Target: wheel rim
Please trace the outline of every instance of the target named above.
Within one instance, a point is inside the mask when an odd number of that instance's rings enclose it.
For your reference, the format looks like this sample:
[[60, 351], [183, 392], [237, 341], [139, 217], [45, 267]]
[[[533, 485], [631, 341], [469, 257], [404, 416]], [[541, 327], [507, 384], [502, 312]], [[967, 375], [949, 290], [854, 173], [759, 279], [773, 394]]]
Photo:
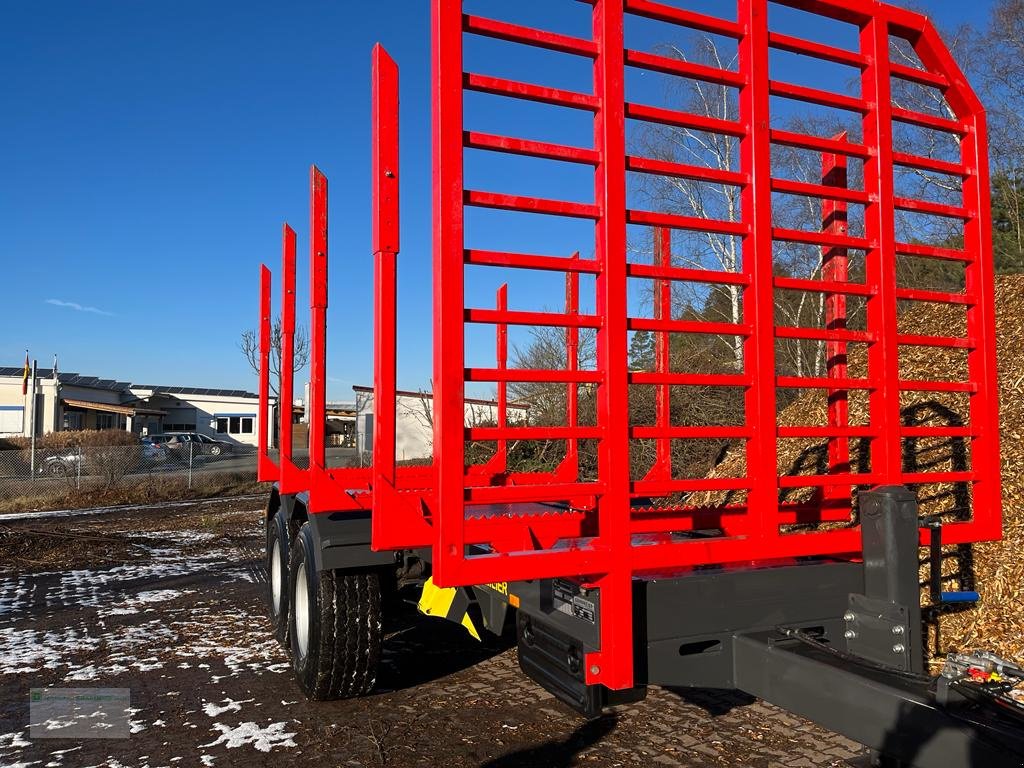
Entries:
[[271, 586], [274, 616], [280, 615], [282, 574], [280, 550], [280, 542], [275, 539], [272, 550], [271, 563]]
[[305, 657], [308, 651], [309, 635], [309, 603], [305, 568], [301, 567], [298, 572], [295, 580], [294, 608], [296, 641], [299, 657]]
[[220, 455], [222, 449], [218, 446], [214, 446], [211, 450], [211, 454], [215, 456]]

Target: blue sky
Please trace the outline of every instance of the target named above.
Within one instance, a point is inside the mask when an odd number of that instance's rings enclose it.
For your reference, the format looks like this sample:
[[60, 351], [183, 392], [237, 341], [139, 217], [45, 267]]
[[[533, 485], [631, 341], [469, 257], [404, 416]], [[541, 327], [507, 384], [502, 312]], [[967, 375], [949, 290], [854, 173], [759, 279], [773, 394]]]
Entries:
[[[265, 260], [277, 270], [281, 222], [288, 219], [300, 234], [300, 314], [305, 297], [308, 166], [315, 161], [331, 182], [331, 306], [329, 330], [330, 396], [347, 398], [352, 384], [371, 383], [371, 263], [369, 253], [369, 53], [375, 41], [383, 42], [402, 67], [402, 139], [403, 251], [400, 264], [400, 387], [426, 387], [430, 376], [430, 270], [429, 3], [425, 0], [270, 2], [265, 0], [65, 2], [3, 4], [0, 16], [0, 256], [5, 278], [5, 320], [0, 328], [0, 365], [20, 365], [26, 347], [45, 366], [57, 352], [62, 369], [141, 382], [220, 387], [254, 387], [256, 380], [236, 348], [240, 332], [256, 323], [257, 264]], [[571, 172], [556, 178], [494, 158], [470, 162], [466, 181], [506, 191], [583, 199], [587, 190]], [[467, 11], [586, 35], [586, 7], [568, 0], [529, 0], [515, 4], [468, 0]], [[490, 73], [582, 90], [586, 72], [538, 55], [511, 70], [500, 45], [467, 49], [467, 64]], [[587, 126], [549, 121], [542, 112], [511, 117], [489, 96], [466, 106], [481, 130], [522, 130], [555, 140], [582, 134]], [[478, 247], [525, 247], [521, 224], [498, 217], [468, 224]], [[990, 2], [919, 1], [942, 26], [985, 22]], [[530, 237], [551, 242], [541, 253], [571, 249], [573, 232], [538, 227]], [[779, 13], [788, 30], [828, 42], [832, 32], [810, 29], [801, 13]], [[526, 285], [538, 305], [553, 304], [558, 288]], [[636, 29], [637, 46], [660, 43], [657, 30]], [[719, 0], [673, 0], [676, 4], [708, 10]], [[486, 336], [469, 339], [470, 349], [491, 352]], [[494, 289], [485, 278], [468, 278], [483, 296]], [[637, 91], [655, 93], [655, 85], [638, 82]]]

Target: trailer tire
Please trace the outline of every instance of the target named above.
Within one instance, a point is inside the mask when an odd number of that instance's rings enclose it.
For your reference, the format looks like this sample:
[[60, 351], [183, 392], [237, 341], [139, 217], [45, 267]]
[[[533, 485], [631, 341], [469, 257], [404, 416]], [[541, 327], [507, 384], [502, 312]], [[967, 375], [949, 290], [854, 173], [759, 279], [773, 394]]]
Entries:
[[309, 700], [325, 700], [354, 697], [370, 693], [375, 683], [382, 642], [380, 578], [376, 572], [317, 571], [314, 555], [315, 539], [309, 522], [303, 524], [290, 549], [289, 580], [291, 603], [289, 631], [293, 670], [300, 687]]
[[288, 646], [290, 591], [288, 587], [289, 559], [290, 544], [288, 530], [288, 523], [283, 510], [279, 510], [267, 522], [267, 545], [266, 549], [267, 565], [267, 595], [270, 617], [274, 635], [280, 644]]

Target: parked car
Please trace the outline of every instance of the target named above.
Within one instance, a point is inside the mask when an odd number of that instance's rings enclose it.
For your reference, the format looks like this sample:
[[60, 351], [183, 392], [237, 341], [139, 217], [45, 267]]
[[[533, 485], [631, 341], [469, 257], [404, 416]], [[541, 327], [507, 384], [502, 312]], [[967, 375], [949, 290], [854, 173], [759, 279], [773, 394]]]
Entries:
[[208, 436], [192, 432], [174, 432], [148, 436], [154, 443], [172, 451], [179, 451], [187, 454], [189, 444], [192, 444], [193, 455], [206, 455], [216, 457], [232, 451], [233, 446], [229, 442], [217, 440]]
[[[40, 462], [37, 473], [59, 477], [90, 473], [90, 453], [98, 450], [94, 448], [81, 449], [72, 447], [45, 458]], [[141, 451], [135, 459], [138, 468], [160, 463], [167, 459], [167, 452], [163, 447], [146, 439], [141, 439], [140, 444]], [[130, 455], [127, 450], [130, 446], [123, 446], [126, 461]], [[119, 447], [113, 447], [108, 450], [117, 451]], [[115, 453], [114, 459], [119, 460]]]

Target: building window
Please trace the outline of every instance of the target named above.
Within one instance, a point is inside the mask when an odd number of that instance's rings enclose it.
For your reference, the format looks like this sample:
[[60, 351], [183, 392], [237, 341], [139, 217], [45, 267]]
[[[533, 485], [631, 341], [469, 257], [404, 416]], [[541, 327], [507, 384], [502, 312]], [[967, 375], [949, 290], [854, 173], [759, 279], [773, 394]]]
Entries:
[[232, 415], [230, 416], [216, 416], [216, 431], [220, 434], [229, 434], [233, 435], [244, 434], [251, 435], [254, 431], [254, 416]]
[[162, 428], [164, 432], [196, 432], [196, 423], [165, 423]]

